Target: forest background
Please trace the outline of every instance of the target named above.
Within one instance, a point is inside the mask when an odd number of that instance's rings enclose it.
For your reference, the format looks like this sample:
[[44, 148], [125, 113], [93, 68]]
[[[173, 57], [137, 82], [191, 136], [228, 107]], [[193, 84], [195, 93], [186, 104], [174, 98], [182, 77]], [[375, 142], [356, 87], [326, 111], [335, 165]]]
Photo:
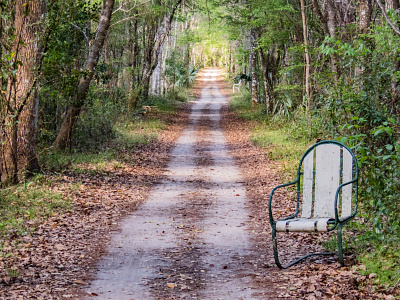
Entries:
[[[307, 146], [320, 139], [335, 139], [347, 144], [355, 151], [361, 167], [358, 221], [350, 228], [348, 247], [359, 253], [359, 260], [387, 287], [399, 286], [400, 276], [398, 244], [400, 240], [400, 154], [399, 131], [400, 89], [399, 0], [358, 0], [308, 0], [240, 0], [236, 1], [144, 0], [131, 1], [61, 0], [1, 0], [0, 5], [0, 78], [1, 82], [0, 125], [1, 229], [3, 237], [24, 222], [26, 206], [21, 204], [24, 214], [16, 206], [15, 191], [20, 188], [27, 190], [32, 180], [73, 167], [76, 162], [95, 157], [107, 158], [114, 154], [109, 141], [126, 146], [128, 131], [134, 129], [145, 130], [141, 116], [152, 108], [170, 112], [190, 97], [187, 91], [199, 68], [211, 66], [225, 69], [227, 79], [240, 84], [240, 91], [235, 92], [231, 106], [238, 114], [254, 122], [253, 142], [269, 149], [270, 157], [282, 163], [282, 175], [292, 173], [301, 154]], [[150, 129], [146, 134], [129, 138], [129, 144], [145, 143], [156, 137]], [[26, 191], [23, 201], [28, 203], [33, 194]], [[162, 126], [157, 120], [152, 120], [152, 128]], [[27, 217], [35, 219], [36, 213], [30, 212]]]

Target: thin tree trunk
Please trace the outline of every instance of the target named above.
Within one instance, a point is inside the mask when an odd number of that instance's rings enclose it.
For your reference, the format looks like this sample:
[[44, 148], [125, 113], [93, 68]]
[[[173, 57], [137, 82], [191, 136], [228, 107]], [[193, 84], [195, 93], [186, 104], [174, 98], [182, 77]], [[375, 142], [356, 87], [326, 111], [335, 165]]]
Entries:
[[256, 57], [255, 53], [256, 43], [254, 31], [254, 29], [252, 29], [250, 33], [251, 45], [251, 78], [252, 84], [251, 82], [252, 105], [253, 107], [257, 105], [258, 103], [258, 80], [256, 70]]
[[305, 48], [305, 59], [306, 63], [305, 70], [305, 90], [307, 98], [307, 109], [310, 110], [310, 78], [310, 58], [308, 50], [308, 35], [307, 22], [305, 12], [305, 5], [304, 0], [300, 0], [301, 6], [302, 21], [303, 29], [303, 36]]
[[110, 23], [112, 10], [114, 5], [114, 0], [103, 0], [103, 6], [93, 45], [85, 64], [85, 71], [87, 72], [86, 76], [80, 79], [78, 86], [77, 94], [72, 107], [68, 111], [53, 146], [58, 149], [63, 150], [66, 148], [69, 139], [71, 138], [74, 127], [82, 108], [85, 103], [86, 98], [90, 85], [92, 79], [94, 75], [104, 43]]
[[380, 8], [382, 12], [382, 14], [389, 25], [396, 34], [400, 36], [400, 31], [396, 25], [396, 24], [393, 23], [389, 17], [386, 11], [384, 6], [380, 0], [375, 0], [378, 5]]
[[326, 16], [322, 13], [319, 5], [318, 0], [313, 0], [313, 6], [317, 16], [318, 16], [320, 22], [322, 27], [323, 32], [325, 36], [329, 36], [329, 29], [327, 24], [327, 20]]
[[268, 63], [265, 58], [265, 56], [261, 47], [259, 47], [258, 52], [259, 52], [261, 69], [262, 69], [263, 78], [265, 94], [265, 104], [266, 112], [268, 113], [270, 112], [271, 92], [269, 88], [268, 81], [269, 81], [268, 76]]
[[[394, 64], [395, 66], [391, 82], [391, 103], [389, 103], [390, 111], [391, 114], [399, 114], [400, 110], [399, 105], [400, 107], [400, 82], [395, 74], [400, 70], [400, 56], [398, 52]], [[396, 12], [399, 8], [399, 0], [386, 0], [385, 3], [385, 10], [383, 10], [383, 6], [381, 2], [377, 0], [377, 2], [380, 7], [385, 18], [388, 23], [396, 33], [396, 34], [400, 35], [396, 30], [398, 31], [398, 24], [393, 24], [388, 17], [387, 13], [390, 9], [394, 9]]]
[[395, 11], [397, 11], [398, 10], [400, 5], [399, 4], [399, 0], [387, 0], [386, 2], [385, 0], [385, 5], [386, 11], [390, 11], [388, 10], [393, 9]]
[[[329, 36], [334, 39], [336, 36], [336, 30], [335, 9], [335, 4], [331, 0], [327, 0], [326, 9], [326, 13], [322, 13], [319, 5], [317, 0], [313, 0], [313, 6], [317, 16], [321, 24], [323, 32], [325, 36]], [[335, 54], [331, 54], [330, 59], [331, 57], [331, 69], [334, 74], [333, 77], [337, 82], [338, 73], [337, 64], [337, 58]]]
[[9, 180], [16, 182], [21, 172], [31, 173], [40, 170], [36, 153], [36, 141], [39, 97], [38, 88], [38, 74], [42, 64], [43, 42], [43, 24], [46, 14], [46, 2], [42, 0], [34, 0], [26, 2], [25, 0], [17, 0], [15, 4], [15, 38], [12, 47], [14, 66], [18, 60], [22, 63], [17, 70], [15, 76], [9, 76], [7, 86], [6, 101], [4, 109], [5, 111], [5, 118], [0, 125], [0, 149], [1, 153], [0, 158], [0, 177], [2, 182]]
[[[358, 30], [359, 34], [365, 34], [369, 32], [372, 14], [372, 1], [370, 0], [359, 0], [357, 3], [357, 8], [356, 6], [358, 17]], [[360, 76], [363, 72], [364, 66], [356, 66], [355, 69], [355, 77], [360, 77]]]
[[[337, 38], [336, 37], [336, 8], [334, 0], [327, 0], [327, 6], [326, 4], [327, 14], [327, 25], [330, 37], [333, 39]], [[338, 60], [335, 54], [331, 54], [331, 69], [336, 83], [339, 75], [338, 72]]]
[[[138, 38], [139, 40], [138, 29], [138, 21], [136, 18], [133, 23], [133, 37], [132, 46], [131, 63], [132, 67], [131, 76], [130, 80], [131, 80], [129, 88], [127, 103], [128, 103], [128, 111], [131, 112], [136, 108], [138, 95], [137, 87], [138, 77], [138, 65], [139, 47], [139, 43]], [[133, 14], [137, 14], [137, 11], [134, 11]]]
[[243, 53], [242, 68], [242, 74], [246, 74], [246, 64], [245, 66], [246, 58], [244, 54]]
[[171, 39], [169, 34], [165, 47], [165, 54], [163, 57], [161, 67], [162, 78], [161, 89], [161, 94], [164, 95], [167, 89], [167, 85], [165, 73], [166, 71], [166, 61], [170, 51], [171, 43]]
[[151, 41], [149, 50], [147, 49], [148, 52], [145, 59], [144, 66], [144, 70], [142, 80], [141, 98], [145, 101], [148, 97], [150, 86], [150, 79], [158, 63], [158, 58], [162, 50], [165, 41], [169, 34], [171, 30], [172, 21], [178, 8], [183, 0], [177, 0], [169, 15], [164, 17], [163, 24], [159, 28], [155, 36], [153, 41]]

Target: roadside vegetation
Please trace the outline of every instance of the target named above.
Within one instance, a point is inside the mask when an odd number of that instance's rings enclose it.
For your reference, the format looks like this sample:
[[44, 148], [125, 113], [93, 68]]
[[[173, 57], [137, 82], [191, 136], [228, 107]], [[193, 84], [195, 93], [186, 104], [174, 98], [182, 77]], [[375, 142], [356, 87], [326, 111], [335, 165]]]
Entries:
[[[366, 155], [365, 151], [370, 151], [365, 144], [361, 151], [354, 144], [353, 147], [360, 161], [361, 173], [359, 203], [359, 211], [355, 222], [345, 229], [348, 233], [345, 243], [347, 251], [356, 253], [360, 273], [370, 278], [377, 288], [398, 288], [400, 283], [400, 270], [398, 265], [400, 254], [398, 247], [399, 233], [388, 227], [397, 225], [398, 211], [390, 211], [386, 209], [382, 211], [372, 208], [376, 201], [370, 193], [384, 193], [387, 188], [383, 183], [394, 179], [391, 174], [388, 178], [382, 174], [378, 177], [381, 171], [378, 166], [374, 171], [369, 169], [370, 164], [364, 160]], [[230, 104], [231, 109], [240, 117], [251, 121], [252, 127], [251, 141], [256, 145], [265, 149], [265, 155], [279, 166], [278, 172], [282, 179], [282, 183], [291, 181], [295, 178], [300, 158], [311, 145], [321, 140], [334, 138], [348, 143], [347, 137], [336, 136], [332, 137], [330, 132], [325, 131], [321, 117], [315, 116], [311, 122], [304, 109], [292, 112], [289, 117], [282, 117], [266, 116], [263, 105], [252, 106], [250, 99], [251, 95], [248, 90], [244, 89], [239, 93], [233, 94], [233, 99]], [[385, 197], [380, 196], [381, 200], [386, 199], [379, 204], [383, 206], [398, 205], [391, 202], [392, 193], [397, 193], [393, 190]], [[327, 241], [324, 245], [329, 251], [335, 251], [337, 245], [335, 235], [331, 241]], [[379, 161], [389, 160], [377, 156], [373, 157]], [[389, 132], [388, 126], [381, 130]]]
[[[179, 100], [160, 96], [156, 97], [150, 96], [148, 101], [142, 105], [152, 107], [148, 111], [140, 109], [131, 114], [118, 113], [118, 118], [108, 117], [107, 111], [99, 112], [99, 108], [94, 108], [83, 113], [75, 131], [71, 147], [66, 151], [59, 151], [46, 145], [46, 131], [42, 132], [43, 136], [39, 138], [39, 152], [38, 156], [42, 172], [30, 178], [26, 178], [18, 185], [12, 185], [0, 190], [0, 235], [2, 242], [0, 242], [0, 251], [5, 238], [10, 235], [25, 235], [36, 229], [33, 225], [56, 215], [64, 213], [71, 209], [71, 199], [64, 197], [63, 193], [50, 191], [49, 187], [66, 173], [81, 174], [100, 174], [110, 169], [122, 168], [123, 164], [129, 162], [129, 152], [138, 151], [144, 146], [156, 140], [159, 134], [168, 128], [170, 117], [180, 109], [180, 105], [190, 97], [185, 89], [181, 89]], [[76, 190], [80, 185], [75, 183], [69, 186], [71, 192]], [[91, 118], [93, 113], [101, 115], [103, 117]]]

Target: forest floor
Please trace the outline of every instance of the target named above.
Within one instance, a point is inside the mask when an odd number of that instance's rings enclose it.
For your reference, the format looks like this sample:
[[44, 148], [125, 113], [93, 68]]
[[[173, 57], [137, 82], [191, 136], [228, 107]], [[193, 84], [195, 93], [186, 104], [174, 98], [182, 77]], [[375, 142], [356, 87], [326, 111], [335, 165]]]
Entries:
[[[278, 165], [269, 159], [264, 150], [256, 147], [249, 141], [251, 123], [238, 118], [227, 109], [231, 90], [217, 69], [206, 69], [201, 72], [193, 90], [196, 102], [170, 118], [170, 126], [156, 141], [133, 152], [120, 153], [122, 165], [111, 165], [101, 172], [81, 174], [66, 172], [51, 183], [51, 189], [72, 199], [72, 207], [68, 213], [54, 216], [37, 226], [33, 234], [18, 238], [10, 236], [2, 250], [8, 253], [2, 259], [0, 299], [252, 299], [393, 299], [394, 290], [387, 291], [372, 284], [373, 274], [362, 276], [359, 271], [364, 267], [354, 263], [354, 256], [347, 255], [347, 267], [340, 267], [335, 256], [313, 258], [288, 270], [280, 271], [273, 262], [271, 233], [268, 217], [267, 201], [269, 193], [275, 185], [282, 183], [278, 175]], [[280, 237], [281, 255], [291, 258], [307, 250], [321, 249], [321, 241], [329, 239], [328, 235], [294, 234]], [[287, 200], [293, 192], [283, 191], [277, 194], [277, 215], [283, 215], [293, 208], [293, 203]]]

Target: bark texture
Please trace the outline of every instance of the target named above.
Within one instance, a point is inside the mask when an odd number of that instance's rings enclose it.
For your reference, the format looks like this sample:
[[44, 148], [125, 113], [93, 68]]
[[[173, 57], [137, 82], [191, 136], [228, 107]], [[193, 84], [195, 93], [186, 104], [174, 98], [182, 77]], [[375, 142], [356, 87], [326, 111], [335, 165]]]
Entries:
[[310, 101], [309, 103], [310, 97], [310, 58], [308, 50], [308, 33], [306, 16], [305, 11], [305, 5], [304, 0], [300, 0], [301, 5], [302, 21], [303, 33], [303, 37], [305, 48], [305, 59], [306, 63], [305, 68], [305, 91], [308, 101], [308, 109], [310, 109]]
[[80, 112], [85, 102], [88, 91], [95, 72], [95, 69], [98, 63], [101, 52], [109, 29], [112, 11], [114, 4], [114, 0], [104, 0], [101, 15], [93, 44], [90, 52], [87, 58], [85, 65], [86, 76], [82, 77], [79, 82], [76, 96], [74, 100], [73, 106], [69, 109], [58, 134], [55, 142], [54, 147], [61, 150], [65, 149], [70, 138]]
[[[356, 7], [357, 11], [358, 19], [358, 32], [361, 34], [365, 34], [369, 32], [370, 24], [371, 24], [372, 10], [372, 1], [370, 0], [359, 0]], [[360, 77], [364, 70], [364, 66], [358, 67], [360, 66], [357, 66], [354, 72], [356, 77]]]
[[265, 56], [261, 47], [258, 50], [260, 59], [260, 63], [263, 76], [264, 89], [265, 93], [265, 102], [266, 112], [269, 113], [270, 111], [271, 93], [268, 82], [269, 82], [268, 75], [268, 67], [267, 62], [265, 58]]
[[254, 30], [253, 28], [250, 32], [251, 46], [251, 54], [250, 52], [251, 57], [250, 62], [251, 60], [251, 90], [252, 98], [251, 96], [252, 102], [252, 106], [253, 106], [257, 105], [258, 101], [258, 82], [256, 70], [256, 49], [255, 51], [256, 46], [256, 42]]
[[162, 24], [158, 28], [153, 38], [151, 38], [150, 42], [146, 50], [144, 65], [144, 69], [142, 81], [141, 97], [144, 99], [148, 98], [150, 87], [150, 80], [153, 73], [159, 62], [159, 57], [161, 56], [164, 43], [168, 36], [170, 32], [173, 19], [177, 11], [183, 0], [177, 0], [177, 1], [168, 15], [165, 15]]
[[357, 4], [358, 22], [358, 27], [359, 33], [363, 34], [368, 33], [371, 22], [372, 12], [372, 1], [370, 0], [359, 0]]
[[317, 16], [318, 16], [320, 22], [322, 27], [323, 32], [325, 36], [329, 36], [329, 27], [328, 29], [327, 19], [326, 15], [322, 13], [319, 5], [318, 0], [313, 0], [313, 6]]
[[396, 11], [398, 10], [400, 6], [399, 5], [399, 0], [387, 0], [386, 2], [385, 0], [385, 5], [386, 11], [390, 11], [388, 10], [393, 9]]
[[20, 64], [14, 77], [10, 75], [8, 81], [4, 107], [1, 108], [2, 118], [3, 121], [0, 128], [1, 137], [0, 172], [1, 181], [4, 182], [8, 180], [17, 181], [19, 176], [22, 172], [31, 173], [40, 170], [37, 158], [36, 151], [37, 121], [39, 98], [37, 80], [42, 58], [43, 46], [41, 39], [44, 31], [42, 21], [44, 20], [46, 12], [46, 2], [43, 0], [17, 0], [15, 4], [15, 19], [14, 24], [16, 37], [12, 49], [14, 54], [13, 60], [15, 65], [20, 60]]
[[[337, 28], [341, 25], [345, 25], [347, 17], [346, 19], [347, 14], [343, 13], [341, 8], [343, 7], [338, 7], [339, 3], [338, 5], [334, 0], [327, 0], [326, 5], [326, 18], [327, 22], [326, 22], [329, 34], [332, 39], [337, 39]], [[331, 68], [333, 75], [334, 80], [336, 83], [338, 78], [340, 74], [339, 75], [340, 70], [338, 68], [338, 59], [336, 55], [332, 53], [331, 58]], [[342, 5], [343, 6], [343, 2]]]

